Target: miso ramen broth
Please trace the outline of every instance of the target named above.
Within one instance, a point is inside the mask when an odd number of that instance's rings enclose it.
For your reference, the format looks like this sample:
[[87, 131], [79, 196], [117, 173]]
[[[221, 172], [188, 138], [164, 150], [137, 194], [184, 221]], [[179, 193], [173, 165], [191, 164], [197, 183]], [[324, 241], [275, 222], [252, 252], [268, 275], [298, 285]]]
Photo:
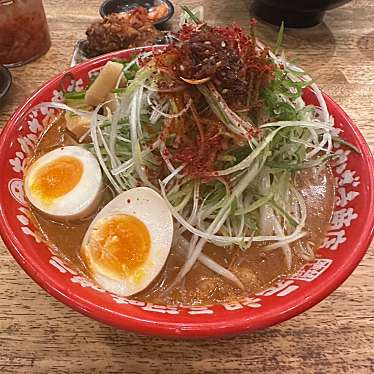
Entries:
[[[161, 304], [205, 305], [233, 301], [241, 297], [250, 295], [271, 285], [279, 279], [298, 270], [307, 260], [294, 255], [292, 267], [288, 269], [281, 249], [270, 251], [263, 250], [264, 242], [260, 245], [253, 243], [249, 249], [243, 250], [236, 246], [229, 248], [218, 247], [211, 244], [205, 246], [204, 253], [221, 265], [230, 270], [241, 280], [246, 289], [241, 290], [217, 275], [198, 262], [182, 281], [170, 293], [165, 293], [166, 287], [171, 283], [184, 261], [183, 250], [173, 246], [171, 252], [163, 269], [159, 275], [146, 289], [132, 297], [139, 300]], [[323, 241], [333, 209], [334, 195], [334, 178], [328, 166], [321, 170], [314, 168], [307, 169], [298, 173], [298, 188], [305, 200], [307, 206], [306, 237], [300, 240], [308, 241], [315, 251]], [[73, 269], [91, 278], [90, 274], [81, 255], [81, 247], [83, 238], [87, 229], [96, 213], [84, 220], [60, 222], [55, 221], [31, 206], [32, 213], [35, 225], [43, 235], [46, 242], [54, 253], [65, 260]], [[64, 120], [60, 117], [45, 133], [36, 148], [33, 160], [54, 149], [62, 146], [75, 144], [75, 140], [65, 128]], [[111, 194], [109, 186], [105, 186], [107, 194], [110, 200]], [[104, 205], [104, 200], [98, 209]]]

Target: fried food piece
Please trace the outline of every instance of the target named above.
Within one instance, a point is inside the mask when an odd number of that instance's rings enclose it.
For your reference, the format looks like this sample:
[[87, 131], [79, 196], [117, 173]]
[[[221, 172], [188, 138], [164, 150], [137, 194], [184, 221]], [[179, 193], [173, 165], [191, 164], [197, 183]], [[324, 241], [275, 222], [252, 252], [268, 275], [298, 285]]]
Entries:
[[130, 12], [124, 13], [113, 13], [101, 20], [93, 23], [86, 31], [87, 39], [87, 44], [85, 48], [85, 53], [91, 57], [118, 50], [135, 47], [139, 47], [156, 43], [162, 37], [162, 33], [155, 28], [149, 19], [147, 11], [143, 7], [139, 7]]

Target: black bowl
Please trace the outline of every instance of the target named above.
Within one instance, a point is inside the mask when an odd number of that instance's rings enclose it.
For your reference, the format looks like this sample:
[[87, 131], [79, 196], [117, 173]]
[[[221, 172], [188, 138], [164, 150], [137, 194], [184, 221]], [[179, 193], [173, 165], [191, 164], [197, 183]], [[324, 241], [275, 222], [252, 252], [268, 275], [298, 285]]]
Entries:
[[279, 26], [283, 20], [286, 26], [299, 28], [304, 27], [310, 27], [322, 22], [325, 11], [342, 5], [349, 2], [351, 0], [254, 0], [252, 4], [252, 9], [256, 16], [263, 19], [268, 22]]
[[99, 11], [101, 16], [104, 17], [110, 14], [115, 13], [126, 12], [138, 6], [142, 6], [147, 9], [151, 8], [162, 3], [165, 3], [168, 9], [167, 15], [163, 18], [159, 20], [154, 22], [154, 26], [159, 26], [163, 24], [169, 20], [173, 16], [174, 12], [174, 7], [171, 1], [167, 0], [105, 0], [100, 7]]
[[1, 65], [0, 66], [0, 100], [6, 95], [11, 85], [12, 80], [11, 75], [8, 69], [7, 69]]

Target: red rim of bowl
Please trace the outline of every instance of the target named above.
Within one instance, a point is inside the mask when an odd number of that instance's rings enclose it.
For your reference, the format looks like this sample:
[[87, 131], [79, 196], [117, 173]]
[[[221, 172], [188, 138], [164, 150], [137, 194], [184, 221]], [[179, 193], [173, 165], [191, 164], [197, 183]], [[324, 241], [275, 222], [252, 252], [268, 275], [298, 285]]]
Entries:
[[[226, 321], [217, 321], [185, 323], [162, 322], [144, 318], [140, 319], [134, 316], [113, 311], [93, 303], [87, 298], [83, 299], [71, 293], [63, 286], [62, 282], [55, 281], [52, 277], [43, 275], [34, 264], [29, 262], [23, 253], [22, 245], [13, 234], [5, 215], [3, 199], [0, 195], [0, 233], [8, 249], [17, 262], [34, 281], [51, 295], [68, 306], [81, 313], [106, 324], [126, 330], [148, 335], [154, 335], [171, 338], [188, 339], [210, 338], [228, 336], [268, 327], [289, 319], [305, 311], [320, 302], [342, 284], [358, 265], [366, 252], [373, 237], [374, 231], [374, 160], [369, 148], [361, 133], [348, 116], [328, 95], [324, 94], [326, 101], [340, 111], [343, 118], [350, 126], [359, 144], [363, 159], [368, 167], [369, 183], [369, 189], [367, 198], [368, 208], [368, 215], [360, 237], [355, 246], [355, 251], [350, 252], [343, 266], [336, 271], [333, 279], [322, 284], [314, 285], [313, 295], [308, 297], [302, 294], [292, 298], [285, 303], [263, 312], [260, 319], [254, 320], [249, 316], [230, 316]], [[12, 124], [25, 116], [32, 107], [32, 101], [47, 87], [59, 81], [67, 71], [74, 73], [84, 67], [100, 63], [124, 53], [123, 50], [98, 57], [76, 66], [58, 75], [36, 90], [13, 114], [0, 135], [0, 166], [6, 162], [2, 150], [9, 135], [13, 130]], [[140, 49], [130, 50], [135, 51]]]

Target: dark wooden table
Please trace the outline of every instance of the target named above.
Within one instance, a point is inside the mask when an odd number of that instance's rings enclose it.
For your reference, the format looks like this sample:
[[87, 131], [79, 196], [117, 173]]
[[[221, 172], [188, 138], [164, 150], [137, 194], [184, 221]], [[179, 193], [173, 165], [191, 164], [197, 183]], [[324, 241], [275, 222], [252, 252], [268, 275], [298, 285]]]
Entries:
[[[141, 336], [113, 329], [84, 317], [58, 302], [32, 282], [14, 261], [0, 241], [0, 373], [164, 373], [237, 372], [250, 373], [374, 373], [374, 264], [373, 245], [353, 275], [334, 293], [312, 309], [281, 325], [253, 333], [226, 340], [183, 342], [176, 342]], [[297, 59], [299, 64], [305, 67], [325, 91], [340, 103], [358, 125], [373, 149], [374, 139], [374, 2], [370, 0], [355, 0], [343, 7], [328, 13], [324, 24], [308, 29], [286, 31], [285, 44], [290, 56]], [[16, 107], [33, 91], [45, 81], [68, 66], [75, 40], [83, 37], [86, 26], [98, 16], [99, 0], [46, 0], [45, 5], [52, 37], [52, 47], [46, 56], [24, 67], [12, 70], [14, 83], [8, 97], [0, 107], [0, 125], [4, 124]], [[207, 21], [222, 24], [235, 21], [244, 27], [249, 20], [248, 2], [240, 0], [204, 0], [174, 1], [179, 15], [178, 5], [185, 3], [191, 6], [204, 3]], [[259, 33], [266, 42], [274, 41], [277, 30], [273, 27], [260, 22]]]

